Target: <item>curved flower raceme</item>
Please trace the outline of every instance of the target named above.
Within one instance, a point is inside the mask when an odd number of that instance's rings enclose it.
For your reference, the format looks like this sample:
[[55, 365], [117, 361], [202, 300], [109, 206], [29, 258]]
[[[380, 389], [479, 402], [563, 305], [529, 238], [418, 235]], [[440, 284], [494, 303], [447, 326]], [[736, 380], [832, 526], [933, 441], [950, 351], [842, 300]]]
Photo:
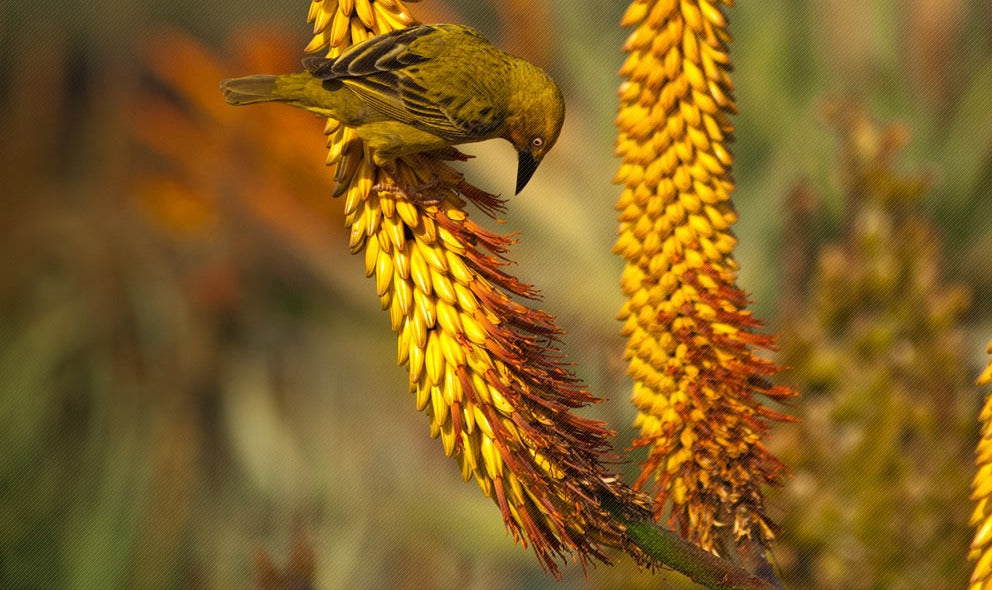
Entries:
[[[971, 546], [969, 558], [976, 561], [969, 588], [971, 590], [983, 590], [992, 587], [992, 394], [986, 400], [980, 415], [981, 429], [981, 436], [976, 453], [977, 472], [972, 485], [972, 500], [977, 503], [971, 519], [971, 525], [977, 527]], [[992, 360], [978, 379], [978, 383], [984, 385], [992, 385]], [[992, 341], [987, 351], [992, 355]]]
[[736, 241], [730, 229], [737, 217], [730, 199], [735, 186], [731, 174], [732, 156], [727, 147], [733, 128], [727, 116], [734, 112], [726, 20], [718, 0], [634, 0], [621, 24], [634, 27], [624, 46], [629, 55], [621, 70], [618, 153], [624, 159], [615, 181], [625, 187], [617, 204], [620, 223], [615, 251], [627, 261], [620, 284], [628, 299], [620, 313], [627, 342], [626, 356], [634, 383], [632, 399], [639, 412], [634, 425], [641, 429], [637, 444], [650, 448], [637, 484], [654, 490], [656, 519], [670, 508], [670, 523], [685, 536], [708, 550], [725, 554], [723, 539], [751, 538], [763, 542], [773, 537], [773, 526], [764, 511], [762, 486], [780, 481], [786, 468], [761, 443], [769, 420], [789, 419], [761, 404], [755, 394], [782, 401], [796, 394], [790, 389], [771, 385], [767, 379], [780, 369], [755, 355], [753, 350], [773, 348], [773, 338], [755, 333], [761, 324], [745, 308], [748, 302], [736, 283], [737, 264], [732, 256]]
[[[367, 272], [398, 337], [398, 362], [409, 368], [409, 387], [417, 407], [429, 417], [431, 435], [440, 439], [445, 453], [458, 461], [464, 480], [474, 480], [500, 507], [505, 523], [517, 541], [531, 544], [542, 564], [557, 575], [557, 559], [573, 555], [584, 565], [592, 558], [606, 561], [602, 546], [624, 548], [638, 556], [637, 549], [629, 547], [625, 529], [602, 506], [605, 502], [643, 511], [640, 496], [605, 472], [599, 461], [609, 450], [609, 432], [602, 424], [576, 415], [570, 410], [596, 401], [564, 367], [555, 343], [560, 331], [551, 316], [517, 302], [514, 297], [535, 298], [533, 289], [501, 271], [510, 239], [486, 231], [470, 220], [462, 208], [470, 200], [487, 213], [500, 211], [502, 201], [464, 182], [462, 177], [437, 156], [417, 155], [398, 159], [394, 179], [375, 166], [353, 131], [328, 120], [328, 164], [337, 166], [335, 194], [343, 195], [352, 253], [364, 252]], [[309, 21], [314, 23], [315, 36], [307, 52], [326, 51], [331, 58], [353, 43], [415, 22], [400, 0], [325, 0], [311, 2]], [[396, 186], [430, 186], [431, 201], [412, 199]], [[443, 156], [455, 159], [463, 156], [452, 149]]]

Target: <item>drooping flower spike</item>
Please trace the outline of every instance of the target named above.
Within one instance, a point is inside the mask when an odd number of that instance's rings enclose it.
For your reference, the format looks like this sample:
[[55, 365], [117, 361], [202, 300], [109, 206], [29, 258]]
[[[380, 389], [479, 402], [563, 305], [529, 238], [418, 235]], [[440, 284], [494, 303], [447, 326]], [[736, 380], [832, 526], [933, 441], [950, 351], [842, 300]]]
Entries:
[[[415, 406], [429, 417], [431, 436], [439, 438], [446, 454], [456, 459], [466, 482], [474, 479], [485, 494], [497, 502], [510, 533], [524, 545], [530, 543], [543, 565], [557, 576], [559, 559], [570, 555], [585, 565], [590, 559], [607, 560], [602, 547], [619, 547], [639, 555], [629, 544], [625, 529], [603, 506], [607, 503], [638, 512], [644, 504], [639, 495], [607, 473], [599, 461], [609, 450], [610, 432], [601, 423], [575, 415], [571, 410], [597, 401], [565, 367], [561, 353], [554, 347], [561, 332], [550, 315], [518, 302], [537, 297], [534, 290], [504, 272], [506, 251], [512, 240], [485, 230], [470, 220], [463, 208], [469, 200], [488, 213], [500, 212], [503, 201], [468, 184], [441, 157], [460, 158], [454, 150], [437, 156], [417, 155], [398, 158], [392, 177], [376, 166], [354, 132], [334, 121], [327, 121], [328, 165], [337, 166], [335, 194], [343, 195], [352, 253], [364, 252], [367, 275], [374, 277], [376, 291], [398, 337], [398, 362], [409, 369], [409, 387]], [[415, 23], [403, 2], [396, 0], [327, 0], [311, 2], [309, 21], [314, 23], [314, 38], [306, 50], [334, 57], [355, 42]], [[430, 186], [431, 202], [415, 199], [398, 187]]]

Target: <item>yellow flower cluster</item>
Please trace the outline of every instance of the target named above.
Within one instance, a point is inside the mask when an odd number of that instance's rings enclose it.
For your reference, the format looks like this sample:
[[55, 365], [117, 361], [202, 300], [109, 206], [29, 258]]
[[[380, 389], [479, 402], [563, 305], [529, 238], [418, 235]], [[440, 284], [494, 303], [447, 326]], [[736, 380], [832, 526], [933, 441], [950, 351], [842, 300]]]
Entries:
[[[972, 485], [972, 500], [978, 502], [971, 518], [971, 525], [977, 527], [968, 558], [976, 561], [968, 590], [989, 590], [992, 586], [992, 394], [987, 399], [980, 415], [981, 429], [981, 437], [976, 452], [977, 456], [976, 463], [978, 469]], [[984, 385], [992, 385], [992, 361], [979, 377], [978, 383]], [[992, 355], [992, 342], [987, 351]]]
[[754, 349], [774, 347], [772, 338], [754, 333], [761, 324], [744, 309], [748, 302], [736, 283], [737, 265], [732, 256], [736, 241], [730, 229], [737, 217], [730, 198], [735, 187], [731, 174], [732, 156], [727, 147], [733, 130], [727, 115], [735, 112], [729, 68], [727, 21], [718, 0], [634, 0], [621, 24], [634, 27], [623, 48], [630, 54], [621, 70], [618, 152], [623, 160], [615, 181], [625, 187], [618, 202], [619, 236], [614, 251], [627, 261], [620, 284], [628, 299], [620, 313], [627, 342], [626, 356], [634, 383], [632, 399], [639, 412], [634, 425], [641, 429], [637, 444], [650, 447], [637, 484], [654, 490], [656, 519], [670, 507], [670, 523], [683, 535], [711, 551], [719, 551], [718, 528], [732, 533], [732, 539], [753, 538], [763, 542], [773, 537], [773, 529], [764, 512], [762, 486], [779, 480], [785, 468], [761, 443], [769, 419], [786, 419], [755, 400], [756, 393], [777, 400], [795, 395], [790, 389], [772, 386], [766, 379], [779, 368], [753, 354]]
[[[551, 316], [516, 302], [512, 297], [534, 298], [533, 290], [501, 271], [509, 238], [487, 232], [469, 220], [463, 209], [467, 198], [486, 212], [498, 211], [503, 202], [464, 182], [461, 176], [439, 159], [418, 154], [397, 160], [394, 180], [378, 169], [352, 131], [331, 120], [327, 124], [329, 165], [337, 165], [335, 193], [345, 195], [345, 212], [352, 253], [364, 251], [367, 274], [375, 279], [376, 291], [398, 337], [398, 362], [409, 368], [409, 386], [417, 407], [429, 417], [431, 436], [440, 438], [445, 453], [459, 462], [464, 480], [475, 480], [485, 494], [496, 501], [515, 540], [532, 545], [542, 564], [557, 575], [557, 559], [572, 555], [585, 565], [589, 558], [605, 559], [600, 546], [626, 547], [626, 530], [599, 505], [603, 501], [637, 506], [637, 494], [604, 472], [598, 460], [608, 449], [609, 433], [602, 424], [574, 415], [570, 410], [596, 401], [564, 367], [554, 343], [560, 331]], [[316, 34], [307, 51], [327, 50], [331, 58], [349, 45], [415, 21], [400, 0], [324, 0], [311, 3], [309, 18]], [[433, 202], [411, 199], [400, 187], [429, 185]]]

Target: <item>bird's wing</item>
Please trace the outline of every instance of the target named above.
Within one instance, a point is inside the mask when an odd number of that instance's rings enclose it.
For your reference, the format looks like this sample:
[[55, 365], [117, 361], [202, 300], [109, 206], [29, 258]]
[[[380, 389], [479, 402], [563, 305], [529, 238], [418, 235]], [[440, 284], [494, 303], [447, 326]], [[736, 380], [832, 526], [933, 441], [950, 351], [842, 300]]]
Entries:
[[304, 65], [318, 80], [340, 80], [358, 94], [374, 108], [390, 118], [453, 140], [476, 138], [494, 131], [503, 119], [503, 110], [485, 86], [480, 83], [473, 63], [459, 63], [467, 45], [489, 45], [474, 29], [455, 25], [420, 25], [374, 37], [352, 47], [336, 59], [309, 57], [304, 59]]

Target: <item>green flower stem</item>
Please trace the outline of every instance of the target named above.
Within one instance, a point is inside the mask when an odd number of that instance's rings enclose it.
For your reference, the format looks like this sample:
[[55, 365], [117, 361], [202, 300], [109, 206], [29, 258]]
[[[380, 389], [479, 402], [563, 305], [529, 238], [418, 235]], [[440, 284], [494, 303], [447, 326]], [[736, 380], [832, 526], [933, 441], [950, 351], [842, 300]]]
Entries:
[[624, 522], [630, 539], [641, 550], [659, 563], [670, 567], [687, 576], [694, 581], [713, 590], [775, 590], [781, 586], [760, 578], [726, 560], [704, 550], [672, 532], [649, 522]]

